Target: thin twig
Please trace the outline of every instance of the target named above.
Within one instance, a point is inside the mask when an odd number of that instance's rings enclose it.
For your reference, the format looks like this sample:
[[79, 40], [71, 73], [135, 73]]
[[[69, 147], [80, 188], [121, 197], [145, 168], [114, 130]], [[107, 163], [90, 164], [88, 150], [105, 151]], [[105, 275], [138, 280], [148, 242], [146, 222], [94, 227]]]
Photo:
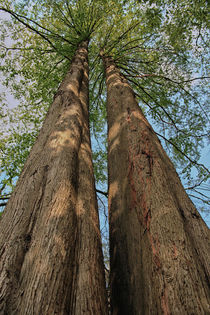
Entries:
[[166, 138], [162, 135], [155, 131], [155, 133], [169, 143], [175, 147], [178, 152], [179, 152], [191, 162], [191, 163], [196, 165], [199, 166], [203, 167], [208, 173], [209, 175], [210, 173], [207, 167], [201, 163], [199, 163], [194, 160], [193, 160], [189, 157], [181, 150], [180, 150], [178, 146], [176, 146], [173, 142]]
[[98, 189], [96, 189], [96, 192], [101, 194], [107, 197], [108, 197], [108, 192], [104, 192]]

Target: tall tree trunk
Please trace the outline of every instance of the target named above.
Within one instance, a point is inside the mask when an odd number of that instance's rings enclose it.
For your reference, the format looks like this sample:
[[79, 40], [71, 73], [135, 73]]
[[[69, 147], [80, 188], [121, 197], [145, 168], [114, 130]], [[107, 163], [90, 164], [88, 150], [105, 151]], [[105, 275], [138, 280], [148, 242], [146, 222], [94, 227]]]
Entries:
[[88, 42], [84, 41], [79, 47], [74, 57], [70, 68], [56, 95], [36, 142], [33, 147], [13, 194], [3, 214], [0, 226], [0, 314], [37, 315], [69, 314], [73, 315], [86, 314], [106, 314], [106, 299], [104, 273], [99, 224], [91, 152], [88, 116]]
[[145, 315], [158, 314], [209, 314], [209, 259], [210, 251], [209, 244], [208, 229], [186, 193], [175, 170], [173, 165], [163, 149], [155, 133], [143, 114], [135, 98], [135, 94], [123, 76], [110, 58], [103, 57], [106, 74], [107, 89], [108, 143], [108, 164], [110, 239], [111, 296], [112, 314], [128, 315], [139, 314]]

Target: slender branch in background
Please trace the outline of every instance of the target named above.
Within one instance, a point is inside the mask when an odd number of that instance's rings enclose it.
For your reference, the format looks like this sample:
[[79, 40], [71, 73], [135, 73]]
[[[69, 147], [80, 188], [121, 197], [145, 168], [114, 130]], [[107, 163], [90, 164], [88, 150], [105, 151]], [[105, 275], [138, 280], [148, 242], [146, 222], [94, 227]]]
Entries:
[[96, 192], [101, 194], [105, 196], [106, 197], [108, 197], [108, 192], [104, 192], [100, 190], [96, 189]]
[[[106, 211], [107, 207], [105, 205], [103, 200], [97, 195], [97, 197], [102, 205], [103, 207], [103, 213], [105, 220], [103, 228], [101, 226], [100, 230], [101, 228], [101, 233], [105, 239], [107, 235], [107, 231], [108, 217], [108, 212]], [[104, 229], [105, 231], [105, 232], [103, 231]]]
[[108, 269], [104, 264], [104, 267], [107, 273], [108, 272], [109, 274], [110, 270], [111, 269]]
[[6, 206], [7, 205], [7, 201], [6, 203], [0, 203], [0, 207]]
[[1, 194], [6, 186], [6, 183], [4, 183], [0, 189], [0, 192]]
[[[127, 50], [125, 49], [124, 48], [132, 43], [142, 41], [142, 37], [138, 38], [132, 40], [128, 42], [122, 46], [121, 47], [121, 52]], [[136, 46], [131, 46], [127, 49], [130, 49], [138, 47], [138, 45], [134, 45]]]
[[[30, 25], [19, 18], [18, 15], [17, 15], [13, 12], [7, 9], [0, 7], [0, 12], [1, 10], [6, 12], [10, 14], [17, 20], [24, 25], [29, 29], [37, 34], [41, 37], [48, 42], [53, 49], [58, 52], [58, 50], [50, 40], [49, 41], [48, 35], [45, 34], [39, 31]], [[61, 36], [56, 36], [62, 38], [62, 40], [64, 40], [70, 43], [71, 45], [71, 42], [70, 42]], [[64, 55], [63, 56], [70, 61], [71, 60], [68, 56]]]
[[65, 24], [69, 27], [72, 28], [70, 27], [74, 28], [74, 26], [68, 19], [64, 13], [63, 10], [60, 9], [59, 5], [56, 5], [56, 7], [63, 17], [63, 18], [60, 17], [64, 24]]
[[210, 188], [208, 184], [202, 184], [202, 187], [197, 187], [197, 189], [200, 189], [204, 191], [208, 191], [209, 193], [210, 189]]
[[65, 59], [66, 58], [62, 58], [62, 59], [56, 62], [51, 69], [47, 72], [46, 76], [47, 78], [49, 74], [50, 76], [50, 72], [51, 73], [56, 69], [58, 65], [62, 63]]
[[73, 27], [76, 33], [80, 36], [81, 34], [81, 32], [78, 28], [78, 27], [77, 23], [76, 23], [74, 18], [70, 9], [70, 5], [69, 5], [68, 1], [65, 1], [65, 4], [67, 8], [69, 16], [70, 17], [72, 21]]
[[110, 36], [113, 29], [115, 25], [115, 22], [113, 22], [113, 23], [110, 27], [110, 28], [107, 32], [104, 39], [104, 43], [103, 43], [102, 47], [100, 47], [99, 51], [103, 51], [105, 47], [106, 47]]
[[200, 192], [195, 189], [194, 188], [194, 192], [195, 192], [205, 198], [209, 199], [210, 198], [206, 195]]
[[10, 10], [4, 8], [0, 8], [0, 10], [2, 10], [10, 14], [17, 19], [17, 20], [35, 31], [37, 31], [43, 34], [43, 33], [39, 31], [37, 30], [29, 24], [23, 21], [22, 19], [26, 19], [25, 20], [34, 24], [42, 29], [48, 33], [50, 34], [47, 34], [45, 33], [46, 36], [49, 35], [56, 38], [59, 38], [67, 42], [72, 45], [73, 45], [73, 43], [64, 37], [44, 27], [35, 21], [27, 17], [16, 13]]
[[0, 200], [7, 200], [11, 197], [9, 195], [8, 197], [2, 196], [4, 197], [0, 197]]
[[[120, 44], [119, 43], [124, 37], [125, 39], [125, 37], [129, 32], [130, 31], [132, 30], [140, 24], [140, 22], [139, 22], [135, 23], [136, 24], [130, 26], [126, 31], [119, 36], [118, 37], [114, 42], [111, 42], [112, 45], [110, 46], [107, 52], [107, 55], [116, 45], [116, 43]], [[108, 45], [107, 46], [108, 48]]]
[[210, 202], [205, 200], [204, 199], [199, 197], [192, 194], [188, 194], [188, 196], [190, 196], [199, 200], [209, 205], [210, 205]]
[[155, 113], [164, 124], [170, 125], [175, 127], [175, 129], [178, 129], [176, 130], [184, 133], [184, 131], [180, 130], [172, 123], [168, 122], [164, 120], [163, 119], [160, 113], [153, 107], [147, 102], [137, 93], [135, 91], [135, 95], [146, 105], [154, 112], [155, 112]]
[[33, 50], [37, 50], [44, 53], [55, 53], [55, 51], [53, 50], [48, 49], [48, 50], [37, 48], [39, 47], [30, 47], [26, 48], [18, 47], [7, 47], [3, 45], [0, 44], [0, 47], [4, 48], [6, 50], [13, 50], [26, 51]]
[[201, 167], [207, 171], [208, 173], [209, 175], [210, 173], [208, 169], [204, 164], [196, 162], [197, 161], [193, 160], [189, 157], [177, 146], [171, 141], [162, 135], [155, 131], [155, 133], [169, 143], [175, 147], [178, 152], [179, 152], [193, 164], [194, 164]]
[[181, 81], [179, 82], [167, 77], [157, 74], [154, 73], [150, 74], [145, 74], [134, 76], [136, 75], [131, 75], [129, 76], [137, 78], [150, 77], [155, 77], [164, 78], [162, 79], [167, 80], [173, 83], [178, 84], [186, 83], [191, 82], [197, 80], [205, 79], [209, 79], [210, 78], [209, 76], [199, 77], [194, 78], [186, 80]]
[[184, 189], [188, 190], [191, 190], [201, 185], [206, 179], [206, 177], [204, 177], [200, 182], [192, 186], [190, 186]]
[[27, 23], [23, 21], [13, 12], [7, 9], [0, 7], [0, 10], [4, 11], [10, 14], [11, 15], [21, 23], [34, 32], [40, 36], [45, 40], [56, 50], [56, 48], [48, 38], [43, 34], [37, 30], [33, 27], [31, 26]]
[[[143, 91], [150, 99], [160, 107], [172, 123], [177, 130], [176, 122], [175, 124], [175, 122], [171, 116], [162, 105], [157, 102], [157, 100], [156, 100], [146, 91], [145, 90], [145, 89], [134, 81], [132, 80], [128, 80], [130, 81]], [[179, 128], [178, 130], [180, 131]]]
[[[135, 95], [156, 114], [163, 123], [174, 127], [177, 131], [178, 132], [182, 133], [187, 137], [188, 137], [192, 135], [187, 133], [183, 130], [178, 128], [174, 121], [173, 123], [172, 117], [170, 120], [172, 121], [171, 123], [167, 121], [164, 120], [159, 112], [147, 102], [135, 91]], [[193, 135], [194, 138], [201, 138], [208, 135], [209, 134], [203, 134], [199, 135]], [[165, 113], [167, 113], [167, 117], [171, 117], [170, 116], [165, 110]], [[159, 107], [159, 104], [158, 105]]]
[[[186, 80], [181, 81], [179, 82], [172, 79], [168, 77], [156, 74], [152, 73], [154, 74], [147, 74], [137, 75], [132, 75], [130, 74], [125, 76], [129, 79], [128, 80], [132, 82], [138, 86], [138, 84], [128, 78], [130, 77], [137, 78], [141, 78], [154, 77], [161, 78], [172, 83], [179, 85], [180, 88], [188, 95], [193, 99], [196, 101], [196, 102], [200, 107], [203, 111], [205, 115], [207, 118], [208, 120], [208, 115], [201, 104], [200, 103], [193, 95], [182, 86], [181, 85], [181, 84], [186, 83], [188, 83], [196, 80], [209, 79], [210, 77], [208, 76], [194, 78]], [[147, 93], [146, 90], [145, 93]], [[140, 85], [139, 87], [141, 88]]]

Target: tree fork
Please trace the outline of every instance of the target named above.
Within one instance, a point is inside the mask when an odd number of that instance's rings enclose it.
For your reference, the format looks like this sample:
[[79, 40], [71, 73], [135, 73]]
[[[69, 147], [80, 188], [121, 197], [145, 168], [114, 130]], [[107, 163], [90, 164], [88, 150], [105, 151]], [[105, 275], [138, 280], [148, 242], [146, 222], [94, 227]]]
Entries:
[[132, 89], [111, 58], [102, 55], [106, 74], [107, 94], [108, 140], [108, 166], [110, 241], [110, 273], [112, 314], [126, 315], [177, 314], [209, 314], [209, 257], [210, 253], [209, 240], [209, 230], [186, 193], [172, 163], [164, 151], [158, 138], [139, 107]]
[[79, 46], [72, 61], [69, 71], [60, 86], [48, 113], [38, 138], [32, 149], [16, 187], [2, 216], [0, 227], [0, 314], [38, 315], [43, 314], [75, 315], [82, 314], [107, 314], [105, 282], [98, 214], [90, 143], [88, 107], [88, 41], [84, 41]]

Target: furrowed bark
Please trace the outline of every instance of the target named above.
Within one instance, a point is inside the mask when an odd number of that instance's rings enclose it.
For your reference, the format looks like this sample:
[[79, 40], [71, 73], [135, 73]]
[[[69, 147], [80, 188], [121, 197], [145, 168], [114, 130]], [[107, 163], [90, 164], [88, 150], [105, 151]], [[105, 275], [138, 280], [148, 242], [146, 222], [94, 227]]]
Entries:
[[38, 315], [67, 314], [106, 314], [106, 299], [104, 273], [96, 196], [92, 163], [88, 116], [88, 41], [81, 43], [72, 61], [70, 69], [60, 87], [50, 108], [38, 138], [32, 149], [16, 187], [2, 216], [0, 227], [0, 314]]
[[209, 230], [186, 193], [182, 185], [173, 165], [163, 149], [155, 133], [143, 114], [136, 101], [134, 92], [116, 66], [111, 58], [103, 56], [104, 65], [106, 73], [107, 95], [108, 141], [109, 220], [110, 224], [110, 266], [111, 300], [112, 314], [126, 315], [177, 314], [209, 314], [209, 257], [210, 253], [209, 240]]

